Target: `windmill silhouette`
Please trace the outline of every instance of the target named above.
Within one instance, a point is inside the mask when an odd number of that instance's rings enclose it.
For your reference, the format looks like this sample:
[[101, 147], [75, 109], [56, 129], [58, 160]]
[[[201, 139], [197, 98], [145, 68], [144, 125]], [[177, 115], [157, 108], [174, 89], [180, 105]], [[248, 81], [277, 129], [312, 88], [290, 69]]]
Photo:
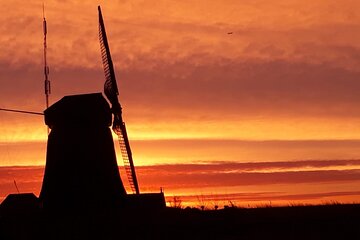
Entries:
[[[2, 111], [6, 111], [29, 114], [44, 115], [49, 134], [48, 138], [45, 170], [39, 200], [44, 209], [61, 210], [67, 209], [74, 210], [87, 210], [92, 209], [126, 207], [142, 209], [156, 209], [166, 207], [164, 193], [140, 193], [131, 150], [125, 124], [122, 117], [122, 108], [118, 99], [118, 90], [103, 19], [100, 6], [98, 6], [99, 20], [99, 37], [102, 60], [105, 74], [104, 93], [111, 104], [111, 108], [101, 93], [96, 93], [66, 96], [48, 107], [50, 90], [50, 82], [48, 78], [48, 67], [46, 61], [46, 21], [44, 16], [44, 32], [45, 90], [47, 109], [42, 113], [10, 109], [0, 109]], [[133, 194], [127, 194], [121, 179], [117, 164], [114, 144], [110, 128], [111, 124], [113, 131], [117, 134], [125, 169]]]
[[[163, 192], [140, 194], [134, 163], [125, 124], [122, 117], [122, 108], [118, 99], [118, 90], [112, 61], [100, 6], [99, 7], [99, 36], [101, 53], [105, 75], [104, 92], [111, 105], [111, 109], [105, 98], [99, 93], [66, 96], [52, 105], [44, 111], [45, 122], [51, 130], [48, 139], [46, 164], [42, 188], [39, 198], [45, 208], [52, 209], [74, 209], [105, 208], [121, 206], [148, 208], [154, 208], [165, 207], [165, 200]], [[117, 134], [125, 169], [133, 194], [127, 194], [120, 177], [117, 164], [113, 139], [109, 128], [112, 124], [113, 131]]]

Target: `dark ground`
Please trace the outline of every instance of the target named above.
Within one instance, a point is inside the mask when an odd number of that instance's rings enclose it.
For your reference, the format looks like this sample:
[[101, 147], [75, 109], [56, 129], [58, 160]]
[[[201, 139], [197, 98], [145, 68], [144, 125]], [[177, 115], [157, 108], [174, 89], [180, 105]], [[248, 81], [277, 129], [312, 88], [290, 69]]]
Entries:
[[40, 208], [34, 209], [23, 209], [19, 211], [5, 211], [1, 208], [0, 217], [0, 239], [116, 239], [235, 239], [354, 239], [360, 239], [360, 204], [335, 204], [333, 205], [309, 206], [279, 207], [257, 208], [253, 209], [233, 208], [203, 211], [196, 209], [178, 209], [170, 208], [154, 211], [116, 210], [106, 211], [78, 212], [74, 211], [70, 212], [62, 211], [49, 213]]

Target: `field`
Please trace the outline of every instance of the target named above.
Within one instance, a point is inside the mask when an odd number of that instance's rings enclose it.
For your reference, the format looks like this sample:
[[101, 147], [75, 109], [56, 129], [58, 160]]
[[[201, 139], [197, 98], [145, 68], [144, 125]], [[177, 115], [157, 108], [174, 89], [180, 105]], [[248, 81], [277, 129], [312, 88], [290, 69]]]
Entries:
[[48, 212], [41, 209], [25, 209], [11, 213], [1, 208], [0, 223], [0, 239], [161, 239], [276, 239], [360, 239], [360, 204], [331, 204], [331, 205], [275, 207], [243, 208], [231, 207], [219, 210], [202, 210], [191, 208], [182, 209], [178, 208], [169, 208], [154, 210], [139, 211], [135, 209], [108, 209], [89, 211], [77, 211], [77, 209]]

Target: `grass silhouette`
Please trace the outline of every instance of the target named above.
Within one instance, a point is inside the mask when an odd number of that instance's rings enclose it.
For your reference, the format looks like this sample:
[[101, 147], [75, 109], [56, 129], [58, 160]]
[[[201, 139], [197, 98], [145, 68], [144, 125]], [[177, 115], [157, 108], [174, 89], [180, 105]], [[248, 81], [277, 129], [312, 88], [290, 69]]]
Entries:
[[254, 208], [242, 208], [235, 205], [222, 209], [202, 210], [198, 208], [188, 208], [170, 207], [156, 210], [138, 211], [134, 209], [95, 209], [85, 212], [69, 211], [47, 212], [42, 208], [23, 210], [15, 214], [0, 209], [0, 239], [127, 239], [227, 239], [360, 239], [360, 204], [340, 204], [334, 201], [328, 204], [308, 206], [294, 205], [281, 207], [273, 206], [266, 206]]

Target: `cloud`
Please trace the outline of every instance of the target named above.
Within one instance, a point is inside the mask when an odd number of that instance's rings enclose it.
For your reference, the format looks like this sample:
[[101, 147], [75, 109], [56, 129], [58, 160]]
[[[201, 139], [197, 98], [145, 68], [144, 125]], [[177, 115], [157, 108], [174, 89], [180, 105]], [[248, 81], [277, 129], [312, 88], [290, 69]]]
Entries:
[[[306, 161], [284, 162], [233, 163], [226, 162], [215, 164], [182, 164], [164, 165], [142, 166], [137, 166], [137, 174], [139, 178], [139, 182], [147, 186], [152, 186], [156, 185], [171, 188], [218, 187], [235, 186], [281, 184], [314, 183], [353, 181], [360, 181], [360, 169], [359, 171], [360, 160], [334, 160], [330, 161]], [[1, 183], [2, 187], [9, 186], [14, 179], [19, 181], [19, 183], [38, 183], [42, 181], [43, 167], [0, 167]], [[329, 166], [340, 170], [328, 170]], [[344, 170], [341, 170], [342, 167], [348, 167]]]
[[[247, 201], [290, 200], [309, 200], [341, 197], [344, 196], [352, 196], [355, 200], [360, 194], [358, 191], [352, 191], [360, 180], [360, 171], [358, 168], [360, 160], [334, 160], [332, 161], [310, 161], [259, 163], [240, 163], [198, 164], [162, 165], [146, 166], [141, 166], [137, 167], [137, 175], [141, 188], [154, 190], [161, 186], [170, 191], [183, 191], [187, 189], [198, 189], [197, 193], [203, 189], [209, 188], [217, 189], [215, 194], [202, 194], [201, 196], [208, 201], [213, 200], [236, 200]], [[21, 192], [33, 192], [38, 195], [40, 191], [44, 171], [44, 167], [0, 167], [0, 198], [4, 198], [8, 194], [17, 192], [13, 181], [15, 180]], [[256, 189], [260, 186], [271, 186], [272, 191], [261, 192], [257, 192], [245, 190], [245, 186]], [[329, 166], [342, 168], [344, 166], [353, 167], [353, 170], [321, 170], [321, 168], [331, 167]], [[216, 188], [226, 189], [230, 187], [240, 187], [237, 191], [244, 188], [244, 192], [238, 192], [230, 193]], [[311, 189], [310, 185], [327, 185], [326, 191], [317, 189]], [[337, 186], [340, 182], [349, 185], [344, 191], [337, 191]], [[299, 187], [298, 191], [293, 188], [294, 184], [306, 184], [307, 188]], [[200, 195], [188, 195], [183, 200]], [[317, 168], [318, 170], [308, 171], [309, 167]], [[287, 170], [285, 171], [276, 171], [280, 168]], [[260, 172], [265, 169], [274, 171]], [[281, 186], [287, 186], [286, 190]], [[249, 170], [255, 171], [253, 172], [246, 172]]]
[[[360, 155], [358, 151], [360, 144], [360, 140], [346, 140], [326, 141], [320, 140], [314, 141], [249, 141], [222, 139], [217, 140], [211, 139], [177, 139], [147, 140], [135, 140], [131, 137], [130, 142], [135, 163], [136, 166], [156, 165], [160, 165], [159, 170], [163, 167], [171, 169], [173, 163], [179, 167], [184, 166], [179, 164], [196, 164], [191, 166], [195, 167], [200, 163], [199, 167], [203, 168], [211, 166], [215, 168], [225, 167], [229, 164], [239, 170], [253, 167], [255, 170], [261, 166], [267, 166], [265, 162], [294, 162], [293, 165], [288, 164], [287, 167], [302, 168], [302, 164], [318, 164], [318, 166], [313, 165], [309, 165], [312, 169], [321, 167], [321, 162], [311, 162], [315, 160], [322, 161], [326, 164], [321, 168], [333, 169], [338, 165], [341, 169], [345, 169], [347, 164], [352, 164], [350, 160], [360, 159]], [[0, 162], [2, 166], [26, 166], [30, 165], [43, 166], [45, 163], [47, 131], [42, 117], [34, 116], [29, 116], [35, 119], [34, 125], [27, 126], [21, 123], [29, 119], [20, 119], [14, 118], [12, 122], [20, 127], [13, 129], [8, 129], [0, 126], [1, 131], [3, 134], [0, 144]], [[122, 160], [118, 143], [115, 143], [119, 165], [122, 165]], [[282, 168], [281, 164], [276, 167], [269, 163], [268, 168]], [[35, 135], [28, 136], [24, 136], [24, 132], [33, 132]], [[31, 137], [34, 141], [25, 142]], [[256, 166], [255, 162], [264, 162]], [[286, 164], [282, 167], [286, 169]], [[326, 165], [331, 163], [335, 165]]]
[[341, 171], [333, 170], [328, 171], [291, 171], [285, 172], [255, 173], [205, 173], [185, 173], [173, 175], [171, 174], [157, 175], [156, 180], [152, 176], [142, 175], [139, 172], [139, 183], [146, 183], [150, 185], [155, 185], [162, 186], [166, 188], [171, 188], [175, 186], [178, 188], [196, 188], [217, 187], [246, 186], [252, 185], [253, 186], [277, 184], [321, 183], [330, 182], [336, 183], [345, 181], [348, 182], [360, 181], [360, 170], [345, 170]]
[[[142, 2], [104, 3], [103, 8], [113, 57], [120, 87], [121, 99], [135, 111], [150, 114], [149, 109], [159, 109], [165, 113], [179, 112], [183, 115], [205, 116], [209, 118], [235, 116], [239, 118], [243, 116], [340, 117], [359, 117], [356, 103], [360, 100], [357, 93], [360, 87], [358, 83], [359, 47], [353, 40], [358, 26], [348, 5], [338, 6], [339, 13], [331, 14], [327, 13], [328, 3], [320, 2], [313, 4], [275, 2], [271, 4], [264, 2], [260, 6], [251, 2], [238, 3], [231, 1], [225, 4], [202, 2], [196, 3], [159, 2], [148, 10]], [[48, 38], [48, 55], [55, 100], [66, 94], [102, 90], [101, 84], [103, 80], [99, 49], [96, 4], [90, 1], [84, 3], [49, 1], [47, 11], [49, 31]], [[29, 96], [39, 106], [42, 89], [42, 53], [41, 10], [41, 2], [31, 3], [26, 14], [19, 10], [11, 12], [3, 10], [3, 31], [8, 33], [0, 38], [0, 43], [6, 47], [0, 58], [2, 76], [1, 89], [5, 89], [2, 102], [7, 102], [16, 95], [19, 103]], [[225, 33], [234, 28], [232, 37]], [[214, 19], [206, 17], [210, 12]], [[157, 115], [152, 113], [152, 120]], [[256, 18], [261, 14], [263, 19]], [[11, 6], [5, 4], [5, 9]]]
[[[270, 62], [248, 62], [228, 60], [224, 59], [220, 62], [196, 66], [190, 64], [191, 58], [171, 64], [153, 59], [149, 56], [139, 56], [139, 60], [133, 69], [122, 70], [120, 66], [117, 71], [119, 87], [121, 94], [120, 98], [135, 111], [147, 108], [159, 109], [166, 111], [173, 109], [177, 111], [195, 113], [199, 115], [207, 114], [252, 116], [256, 115], [320, 117], [358, 117], [359, 113], [356, 103], [360, 100], [357, 93], [360, 88], [358, 83], [359, 73], [336, 69], [322, 65], [292, 64], [280, 61]], [[42, 99], [42, 77], [41, 66], [31, 65], [26, 65], [22, 67], [12, 67], [4, 62], [0, 66], [4, 77], [1, 82], [2, 88], [7, 90], [3, 96], [3, 102], [24, 100], [30, 93], [31, 99]], [[100, 64], [97, 69], [70, 68], [59, 70], [55, 67], [50, 69], [50, 79], [53, 85], [53, 93], [57, 98], [70, 93], [92, 91], [102, 91], [103, 74]], [[158, 65], [150, 70], [144, 70], [136, 68], [146, 62], [151, 62]]]
[[[123, 66], [129, 66], [132, 58], [147, 53], [158, 59], [169, 61], [179, 58], [185, 58], [198, 53], [206, 53], [216, 58], [250, 58], [294, 60], [319, 64], [331, 62], [336, 65], [344, 66], [344, 61], [356, 63], [358, 60], [346, 58], [351, 53], [344, 49], [348, 47], [355, 49], [359, 47], [353, 40], [358, 28], [358, 20], [353, 11], [358, 3], [336, 4], [337, 11], [333, 12], [328, 7], [333, 5], [326, 1], [318, 1], [312, 4], [277, 0], [270, 3], [265, 1], [260, 3], [228, 1], [219, 3], [204, 1], [199, 1], [195, 4], [189, 1], [160, 1], [144, 3], [143, 1], [130, 2], [126, 1], [101, 3], [113, 54]], [[48, 22], [49, 60], [55, 65], [61, 66], [94, 67], [94, 59], [98, 58], [97, 27], [97, 2], [90, 1], [74, 2], [47, 1], [46, 6], [46, 15]], [[0, 43], [7, 46], [5, 56], [10, 56], [18, 65], [25, 61], [41, 64], [42, 33], [41, 29], [42, 15], [42, 1], [26, 2], [26, 9], [12, 9], [13, 3], [4, 3], [1, 14], [2, 30], [8, 34], [0, 39]], [[333, 51], [331, 47], [343, 49], [339, 52]], [[229, 31], [234, 32], [233, 36], [226, 36]]]
[[[356, 92], [360, 86], [357, 80], [359, 74], [322, 65], [297, 64], [281, 61], [270, 61], [266, 62], [260, 61], [248, 62], [219, 59], [214, 63], [194, 66], [189, 58], [171, 65], [161, 62], [153, 71], [125, 71], [123, 75], [123, 88], [127, 90], [122, 96], [133, 104], [142, 105], [147, 101], [152, 108], [167, 109], [172, 108], [181, 111], [192, 111], [218, 114], [222, 116], [231, 115], [253, 116], [255, 115], [266, 116], [329, 117], [339, 116], [348, 117], [356, 117], [360, 114], [356, 109], [356, 103], [359, 99]], [[146, 56], [141, 58], [143, 62], [156, 62], [151, 60], [146, 61]]]
[[240, 172], [238, 173], [254, 171], [252, 172], [258, 172], [266, 170], [270, 173], [280, 172], [278, 170], [295, 171], [302, 171], [308, 169], [318, 169], [331, 167], [335, 167], [340, 168], [346, 166], [356, 168], [360, 166], [360, 160], [308, 160], [304, 161], [300, 161], [278, 162], [275, 161], [269, 162], [219, 162], [211, 161], [210, 163], [194, 164], [175, 164], [147, 166], [142, 166], [138, 168], [145, 173], [150, 172], [168, 172], [172, 174], [183, 174], [190, 173], [188, 174], [203, 173], [223, 173]]
[[[120, 99], [124, 108], [124, 118], [127, 122], [132, 138], [141, 139], [178, 138], [257, 139], [359, 139], [360, 128], [358, 122], [360, 111], [358, 107], [360, 86], [359, 82], [360, 44], [353, 40], [359, 38], [359, 19], [354, 9], [358, 9], [358, 3], [352, 2], [343, 3], [324, 1], [309, 3], [279, 0], [273, 1], [228, 1], [223, 2], [205, 1], [158, 1], [154, 2], [134, 1], [101, 2], [119, 85]], [[46, 16], [48, 23], [48, 58], [52, 87], [51, 104], [65, 95], [102, 91], [104, 79], [99, 50], [97, 2], [90, 1], [46, 1]], [[44, 110], [43, 81], [43, 68], [42, 1], [24, 2], [4, 2], [0, 11], [1, 30], [0, 45], [5, 46], [0, 55], [0, 107], [39, 111]], [[7, 132], [6, 140], [25, 131], [31, 140], [38, 122], [1, 114], [0, 118], [1, 132]], [[12, 8], [17, 4], [21, 4], [22, 8]]]

